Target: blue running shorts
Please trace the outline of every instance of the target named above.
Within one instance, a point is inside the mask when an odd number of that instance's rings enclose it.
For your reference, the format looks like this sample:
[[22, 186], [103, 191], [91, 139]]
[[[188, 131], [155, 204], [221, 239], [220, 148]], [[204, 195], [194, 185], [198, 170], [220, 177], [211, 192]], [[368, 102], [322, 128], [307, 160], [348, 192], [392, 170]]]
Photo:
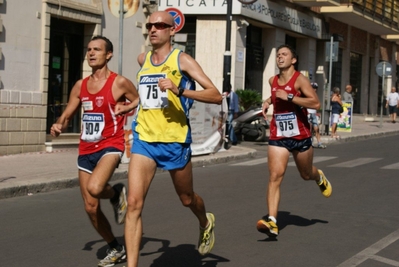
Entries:
[[305, 152], [306, 151], [310, 148], [312, 147], [312, 137], [300, 140], [296, 140], [291, 138], [282, 139], [278, 140], [269, 140], [268, 144], [273, 146], [277, 146], [286, 148], [287, 150], [291, 152], [294, 150], [301, 152]]
[[[123, 153], [124, 152], [120, 150], [113, 147], [109, 147], [94, 153], [83, 155], [79, 155], [78, 158], [77, 163], [78, 169], [89, 173], [92, 173], [97, 164], [103, 156], [104, 156], [108, 154], [118, 154], [121, 159]], [[117, 168], [120, 165], [118, 164]]]
[[155, 142], [153, 143], [140, 140], [137, 136], [135, 133], [133, 143], [131, 150], [131, 154], [139, 154], [147, 157], [155, 161], [157, 165], [157, 167], [166, 170], [173, 170], [183, 168], [190, 161], [192, 152], [190, 144], [186, 143], [163, 143]]

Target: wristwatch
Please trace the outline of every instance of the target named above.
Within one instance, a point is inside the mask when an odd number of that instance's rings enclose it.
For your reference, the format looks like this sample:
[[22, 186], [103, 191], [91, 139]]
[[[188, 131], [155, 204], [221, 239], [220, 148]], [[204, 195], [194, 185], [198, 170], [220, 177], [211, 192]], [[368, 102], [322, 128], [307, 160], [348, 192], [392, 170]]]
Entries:
[[295, 96], [291, 93], [287, 95], [287, 98], [288, 102], [292, 102], [292, 101], [294, 97]]
[[178, 88], [179, 90], [178, 95], [176, 96], [181, 97], [185, 89], [180, 87]]

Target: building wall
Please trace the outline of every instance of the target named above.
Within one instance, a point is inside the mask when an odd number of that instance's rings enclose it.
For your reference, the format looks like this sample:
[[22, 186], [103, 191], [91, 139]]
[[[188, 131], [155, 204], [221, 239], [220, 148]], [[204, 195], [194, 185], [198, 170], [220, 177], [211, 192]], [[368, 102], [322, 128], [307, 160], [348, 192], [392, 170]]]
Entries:
[[40, 70], [41, 58], [40, 51], [42, 44], [40, 38], [42, 32], [41, 25], [41, 15], [42, 5], [41, 1], [29, 1], [15, 0], [0, 4], [0, 13], [3, 24], [3, 28], [0, 34], [1, 57], [0, 64], [0, 75], [1, 79], [0, 90], [0, 155], [41, 150], [44, 145], [46, 120], [46, 108], [42, 106], [45, 101], [40, 86]]
[[[225, 50], [226, 22], [224, 17], [218, 16], [202, 16], [197, 18], [196, 41], [196, 60], [201, 66], [204, 71], [219, 90], [221, 93], [223, 86], [223, 57]], [[233, 64], [235, 59], [232, 54], [232, 69], [235, 68]]]
[[[56, 17], [81, 23], [85, 25], [83, 55], [85, 52], [86, 46], [91, 37], [98, 34], [106, 36], [114, 43], [114, 57], [109, 63], [110, 70], [119, 72], [119, 59], [123, 61], [121, 74], [132, 80], [136, 85], [136, 74], [139, 69], [137, 58], [138, 54], [146, 50], [146, 31], [141, 27], [146, 23], [147, 10], [143, 10], [141, 5], [135, 14], [123, 20], [123, 51], [119, 50], [120, 26], [119, 18], [113, 16], [108, 8], [108, 0], [89, 1], [85, 0], [11, 0], [0, 4], [0, 11], [3, 27], [0, 37], [1, 58], [0, 63], [0, 155], [44, 151], [47, 138], [46, 130], [49, 57], [51, 17]], [[91, 71], [85, 60], [82, 66], [82, 77], [89, 75]]]

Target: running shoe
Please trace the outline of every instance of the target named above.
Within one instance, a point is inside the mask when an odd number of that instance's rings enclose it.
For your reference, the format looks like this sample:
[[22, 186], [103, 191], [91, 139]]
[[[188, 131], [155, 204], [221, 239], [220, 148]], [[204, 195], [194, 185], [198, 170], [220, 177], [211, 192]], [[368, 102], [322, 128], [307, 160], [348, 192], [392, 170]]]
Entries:
[[324, 145], [320, 143], [312, 145], [314, 149], [315, 148], [319, 148], [323, 149], [326, 148], [326, 145]]
[[277, 237], [277, 236], [279, 233], [277, 225], [272, 220], [268, 219], [266, 220], [262, 219], [257, 222], [257, 229], [258, 231], [267, 235], [270, 237]]
[[327, 179], [324, 174], [321, 170], [318, 170], [319, 173], [321, 178], [322, 178], [322, 182], [320, 184], [316, 182], [318, 185], [322, 193], [325, 197], [330, 197], [330, 196], [332, 193], [332, 186], [330, 182]]
[[115, 263], [119, 263], [125, 260], [126, 258], [126, 252], [123, 246], [122, 245], [122, 250], [118, 251], [116, 248], [110, 249], [107, 250], [107, 256], [102, 260], [98, 263], [98, 267], [110, 267], [115, 265]]
[[206, 213], [207, 218], [209, 223], [208, 227], [205, 229], [200, 228], [200, 235], [198, 245], [198, 250], [201, 255], [205, 255], [209, 253], [212, 249], [214, 245], [215, 239], [214, 233], [215, 221], [215, 216], [211, 213]]
[[123, 224], [125, 220], [127, 210], [127, 206], [126, 189], [124, 185], [120, 183], [113, 185], [113, 189], [119, 194], [119, 201], [115, 202], [115, 203], [111, 201], [112, 207], [113, 205], [115, 218], [117, 224]]

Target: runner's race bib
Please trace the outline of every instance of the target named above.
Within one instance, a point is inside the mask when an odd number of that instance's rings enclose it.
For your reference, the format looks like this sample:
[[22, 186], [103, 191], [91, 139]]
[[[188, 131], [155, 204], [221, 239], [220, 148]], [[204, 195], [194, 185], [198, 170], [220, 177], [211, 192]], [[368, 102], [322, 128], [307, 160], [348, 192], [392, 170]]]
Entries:
[[97, 142], [101, 140], [102, 138], [102, 133], [104, 129], [105, 124], [104, 119], [104, 114], [100, 113], [84, 113], [83, 117], [82, 118], [82, 129], [81, 140], [83, 140], [87, 142]]
[[149, 74], [141, 75], [139, 81], [139, 91], [140, 101], [143, 109], [157, 109], [164, 108], [168, 107], [168, 90], [162, 92], [158, 86], [158, 79], [166, 78], [166, 74], [162, 73], [156, 74]]
[[300, 134], [299, 131], [297, 119], [296, 114], [292, 112], [293, 113], [275, 114], [275, 121], [277, 128], [277, 136], [280, 137], [291, 137], [296, 136]]

